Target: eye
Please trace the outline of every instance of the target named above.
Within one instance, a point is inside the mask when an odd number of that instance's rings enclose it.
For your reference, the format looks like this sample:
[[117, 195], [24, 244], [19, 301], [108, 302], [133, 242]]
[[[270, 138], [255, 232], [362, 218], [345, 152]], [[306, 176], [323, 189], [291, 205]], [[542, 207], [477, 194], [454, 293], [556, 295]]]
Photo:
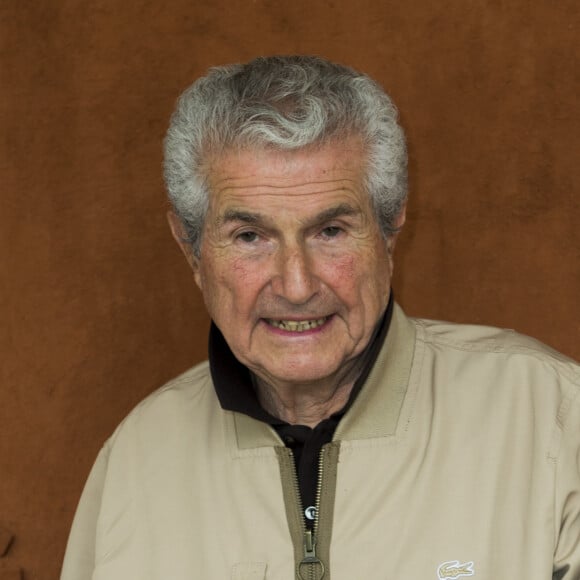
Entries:
[[236, 240], [238, 240], [244, 243], [253, 243], [259, 240], [259, 236], [256, 232], [252, 231], [245, 231], [236, 235]]
[[321, 235], [326, 238], [334, 238], [338, 236], [343, 231], [340, 227], [334, 226], [328, 226], [321, 230]]

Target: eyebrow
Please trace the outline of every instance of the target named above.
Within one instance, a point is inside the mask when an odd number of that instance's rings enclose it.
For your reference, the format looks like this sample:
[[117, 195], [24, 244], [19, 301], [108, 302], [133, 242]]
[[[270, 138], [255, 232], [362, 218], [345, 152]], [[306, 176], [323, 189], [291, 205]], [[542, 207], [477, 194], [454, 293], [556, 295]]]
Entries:
[[343, 203], [325, 210], [316, 215], [313, 219], [308, 221], [315, 225], [326, 222], [331, 221], [340, 217], [359, 215], [361, 213], [360, 209], [354, 207], [347, 203]]
[[[324, 210], [316, 215], [312, 218], [306, 220], [308, 225], [315, 225], [331, 221], [340, 217], [358, 215], [362, 212], [348, 203], [342, 203], [338, 205]], [[222, 226], [228, 223], [235, 222], [241, 222], [252, 225], [263, 223], [265, 220], [263, 214], [252, 212], [246, 210], [232, 209], [228, 209], [217, 220], [218, 226]]]
[[218, 217], [217, 222], [218, 226], [221, 226], [230, 222], [243, 222], [249, 224], [255, 224], [260, 223], [263, 219], [262, 214], [250, 212], [249, 211], [234, 209], [229, 209], [224, 212], [224, 214]]

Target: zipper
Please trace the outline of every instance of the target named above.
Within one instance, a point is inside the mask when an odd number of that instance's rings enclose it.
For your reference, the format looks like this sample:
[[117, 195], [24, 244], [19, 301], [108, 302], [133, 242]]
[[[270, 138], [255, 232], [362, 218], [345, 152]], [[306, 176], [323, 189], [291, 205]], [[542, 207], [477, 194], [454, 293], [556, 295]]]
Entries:
[[322, 489], [324, 470], [324, 458], [325, 446], [323, 446], [319, 452], [318, 473], [317, 487], [315, 499], [315, 515], [313, 529], [308, 529], [304, 520], [304, 508], [300, 494], [299, 485], [292, 451], [288, 450], [291, 456], [293, 468], [294, 483], [300, 511], [303, 539], [303, 555], [302, 559], [297, 566], [297, 575], [300, 580], [323, 580], [326, 570], [323, 562], [317, 557], [316, 548], [318, 537], [320, 510], [320, 504]]
[[275, 446], [275, 451], [279, 458], [280, 472], [285, 509], [294, 552], [294, 580], [331, 580], [329, 563], [333, 521], [339, 451], [341, 443], [334, 441], [323, 445], [318, 460], [318, 483], [315, 498], [316, 514], [312, 530], [308, 530], [305, 521], [293, 453], [286, 446]]

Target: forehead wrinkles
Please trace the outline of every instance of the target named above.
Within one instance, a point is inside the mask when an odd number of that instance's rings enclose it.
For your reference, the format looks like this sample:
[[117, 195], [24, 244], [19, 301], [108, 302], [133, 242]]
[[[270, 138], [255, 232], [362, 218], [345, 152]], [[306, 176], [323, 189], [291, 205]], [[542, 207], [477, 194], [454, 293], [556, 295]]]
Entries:
[[234, 198], [243, 198], [256, 195], [263, 196], [276, 196], [290, 193], [294, 196], [303, 197], [328, 193], [354, 193], [360, 186], [355, 179], [332, 179], [306, 180], [298, 182], [294, 179], [272, 178], [224, 178], [211, 185], [211, 191], [216, 196], [224, 196]]
[[327, 199], [331, 204], [344, 195], [360, 205], [367, 205], [364, 198], [368, 198], [365, 186], [364, 157], [359, 142], [347, 142], [310, 150], [301, 150], [293, 152], [280, 152], [264, 150], [243, 150], [226, 152], [208, 159], [207, 174], [212, 211], [219, 213], [233, 204], [247, 207], [255, 205], [257, 210], [263, 203], [263, 210], [271, 202], [278, 204], [280, 200], [288, 201], [288, 206], [316, 203]]

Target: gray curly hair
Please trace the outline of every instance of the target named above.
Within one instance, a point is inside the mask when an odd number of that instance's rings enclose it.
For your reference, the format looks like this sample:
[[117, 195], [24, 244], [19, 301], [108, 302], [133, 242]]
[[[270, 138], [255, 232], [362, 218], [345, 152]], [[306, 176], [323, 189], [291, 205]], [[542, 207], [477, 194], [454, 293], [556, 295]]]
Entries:
[[369, 77], [350, 68], [313, 56], [274, 56], [258, 58], [246, 64], [237, 64], [213, 68], [184, 92], [179, 99], [165, 139], [164, 177], [170, 200], [183, 225], [195, 253], [199, 256], [203, 226], [208, 207], [208, 189], [204, 163], [208, 155], [233, 148], [271, 147], [281, 150], [295, 150], [311, 145], [322, 145], [351, 135], [361, 137], [367, 153], [366, 184], [381, 230], [386, 237], [396, 232], [395, 221], [407, 198], [407, 159], [404, 133], [397, 121], [397, 110], [382, 88]]

